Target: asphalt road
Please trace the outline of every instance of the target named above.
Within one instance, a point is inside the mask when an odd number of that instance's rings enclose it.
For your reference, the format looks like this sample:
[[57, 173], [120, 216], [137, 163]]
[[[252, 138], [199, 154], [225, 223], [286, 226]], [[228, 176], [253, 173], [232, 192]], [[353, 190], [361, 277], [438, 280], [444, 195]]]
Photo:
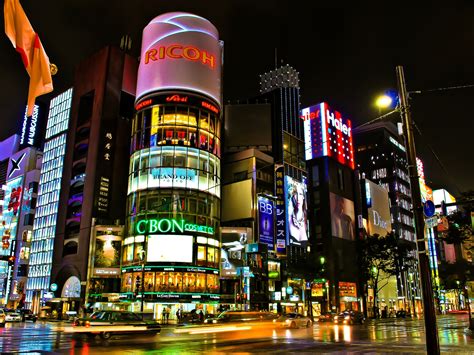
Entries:
[[[6, 328], [0, 328], [0, 347], [2, 353], [83, 354], [139, 354], [162, 353], [182, 354], [199, 353], [214, 354], [235, 352], [252, 353], [262, 352], [281, 353], [352, 353], [356, 354], [369, 353], [425, 353], [424, 336], [424, 324], [422, 320], [385, 319], [387, 320], [368, 321], [365, 325], [348, 326], [319, 323], [308, 329], [259, 329], [248, 327], [238, 330], [216, 332], [214, 328], [163, 328], [161, 335], [151, 336], [142, 335], [126, 336], [115, 336], [107, 341], [99, 338], [91, 339], [84, 336], [74, 336], [58, 331], [63, 324], [44, 322], [7, 324]], [[441, 351], [446, 354], [474, 354], [474, 337], [466, 333], [467, 315], [439, 316], [438, 321]]]

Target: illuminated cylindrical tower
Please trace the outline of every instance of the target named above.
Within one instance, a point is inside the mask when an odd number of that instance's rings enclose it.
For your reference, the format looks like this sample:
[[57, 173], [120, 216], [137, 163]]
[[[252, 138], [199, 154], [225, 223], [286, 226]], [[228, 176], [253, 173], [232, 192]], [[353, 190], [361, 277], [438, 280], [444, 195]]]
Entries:
[[220, 207], [221, 95], [222, 42], [219, 41], [217, 29], [206, 19], [192, 14], [175, 12], [159, 15], [144, 28], [136, 94], [136, 113], [132, 127], [130, 167], [129, 174], [126, 232], [122, 261], [122, 293], [134, 301], [135, 308], [144, 300], [145, 311], [153, 310], [155, 317], [161, 317], [164, 310], [168, 310], [171, 319], [179, 308], [185, 311], [202, 307], [206, 313], [219, 301], [219, 241]]

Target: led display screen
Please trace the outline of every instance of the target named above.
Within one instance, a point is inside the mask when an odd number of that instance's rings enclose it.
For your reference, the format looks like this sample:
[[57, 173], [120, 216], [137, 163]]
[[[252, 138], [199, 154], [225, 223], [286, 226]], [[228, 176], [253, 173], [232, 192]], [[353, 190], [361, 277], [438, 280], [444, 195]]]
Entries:
[[342, 164], [346, 165], [353, 169], [355, 168], [352, 137], [352, 124], [350, 120], [344, 117], [337, 111], [331, 109], [326, 102], [321, 103], [301, 110], [300, 117], [304, 120], [305, 158], [307, 160], [323, 156], [328, 156], [333, 158]]
[[305, 245], [308, 240], [308, 234], [307, 201], [307, 186], [305, 178], [302, 183], [286, 175], [285, 182], [286, 203], [287, 219], [286, 224], [287, 228], [288, 244]]
[[330, 195], [331, 221], [331, 226], [332, 236], [344, 239], [354, 240], [355, 231], [354, 202], [335, 194], [331, 192]]
[[136, 96], [138, 102], [146, 94], [161, 90], [171, 90], [179, 89], [201, 93], [212, 98], [217, 102], [221, 104], [221, 62], [222, 50], [217, 29], [207, 19], [188, 13], [172, 12], [155, 17], [145, 28], [143, 32], [141, 53], [138, 74]]
[[368, 210], [368, 231], [369, 235], [378, 234], [384, 236], [392, 230], [389, 198], [387, 190], [381, 186], [376, 184], [369, 180], [365, 180], [365, 184], [366, 198]]
[[193, 148], [167, 147], [156, 147], [135, 152], [130, 161], [131, 174], [129, 178], [129, 182], [128, 193], [151, 188], [181, 188], [205, 191], [220, 197], [220, 189], [218, 175], [220, 168], [220, 161], [216, 156]]
[[258, 208], [259, 230], [259, 242], [267, 244], [269, 250], [273, 250], [274, 246], [274, 213], [275, 209], [274, 202], [268, 198], [263, 196], [258, 196]]
[[193, 263], [193, 236], [189, 235], [148, 235], [147, 250], [147, 262], [172, 262]]

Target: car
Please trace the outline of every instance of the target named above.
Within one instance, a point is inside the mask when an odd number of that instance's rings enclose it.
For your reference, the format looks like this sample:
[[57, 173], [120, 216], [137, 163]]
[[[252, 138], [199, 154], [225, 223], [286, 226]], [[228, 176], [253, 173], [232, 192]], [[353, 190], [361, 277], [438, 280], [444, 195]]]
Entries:
[[303, 315], [296, 313], [287, 313], [272, 321], [280, 326], [288, 328], [298, 328], [303, 327], [307, 328], [311, 327], [312, 323], [311, 319]]
[[110, 339], [112, 335], [142, 333], [154, 335], [160, 333], [161, 329], [159, 323], [153, 320], [143, 320], [141, 317], [134, 313], [126, 311], [105, 310], [103, 311], [97, 311], [91, 314], [91, 316], [87, 318], [81, 318], [74, 320], [72, 327], [65, 327], [63, 332], [72, 333], [84, 333], [89, 337], [94, 337], [99, 334], [102, 339]]
[[206, 324], [219, 324], [223, 323], [244, 322], [256, 322], [267, 321], [271, 322], [278, 317], [276, 314], [269, 312], [247, 311], [225, 311], [220, 313], [217, 317], [205, 319], [204, 322]]
[[396, 313], [396, 318], [402, 318], [411, 317], [411, 314], [404, 310], [398, 310]]
[[322, 314], [321, 314], [318, 319], [318, 322], [331, 322], [331, 324], [334, 320], [334, 318], [337, 314], [333, 312], [328, 313]]
[[338, 315], [334, 317], [334, 323], [339, 324], [347, 324], [352, 325], [357, 323], [362, 325], [365, 321], [365, 317], [363, 313], [358, 311], [351, 310], [347, 310], [338, 314]]
[[16, 312], [10, 311], [11, 312], [6, 312], [5, 321], [8, 322], [21, 322], [22, 318], [21, 314]]
[[6, 314], [4, 310], [2, 309], [0, 309], [0, 327], [5, 327], [6, 321]]
[[36, 314], [34, 314], [32, 310], [28, 309], [21, 309], [17, 312], [20, 312], [21, 317], [22, 315], [22, 320], [23, 322], [27, 321], [31, 321], [34, 323], [37, 321], [38, 317]]

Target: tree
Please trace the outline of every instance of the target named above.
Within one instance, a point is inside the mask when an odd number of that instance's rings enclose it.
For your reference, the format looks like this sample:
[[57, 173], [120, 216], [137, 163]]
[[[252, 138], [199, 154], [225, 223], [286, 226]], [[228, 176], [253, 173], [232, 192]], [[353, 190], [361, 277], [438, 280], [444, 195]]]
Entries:
[[397, 242], [397, 237], [393, 231], [384, 236], [377, 234], [372, 235], [358, 241], [358, 251], [359, 265], [361, 273], [361, 279], [365, 284], [366, 295], [370, 284], [374, 291], [373, 312], [375, 317], [378, 313], [377, 308], [378, 293], [388, 284], [388, 279], [392, 276], [397, 274], [397, 257], [398, 253]]

